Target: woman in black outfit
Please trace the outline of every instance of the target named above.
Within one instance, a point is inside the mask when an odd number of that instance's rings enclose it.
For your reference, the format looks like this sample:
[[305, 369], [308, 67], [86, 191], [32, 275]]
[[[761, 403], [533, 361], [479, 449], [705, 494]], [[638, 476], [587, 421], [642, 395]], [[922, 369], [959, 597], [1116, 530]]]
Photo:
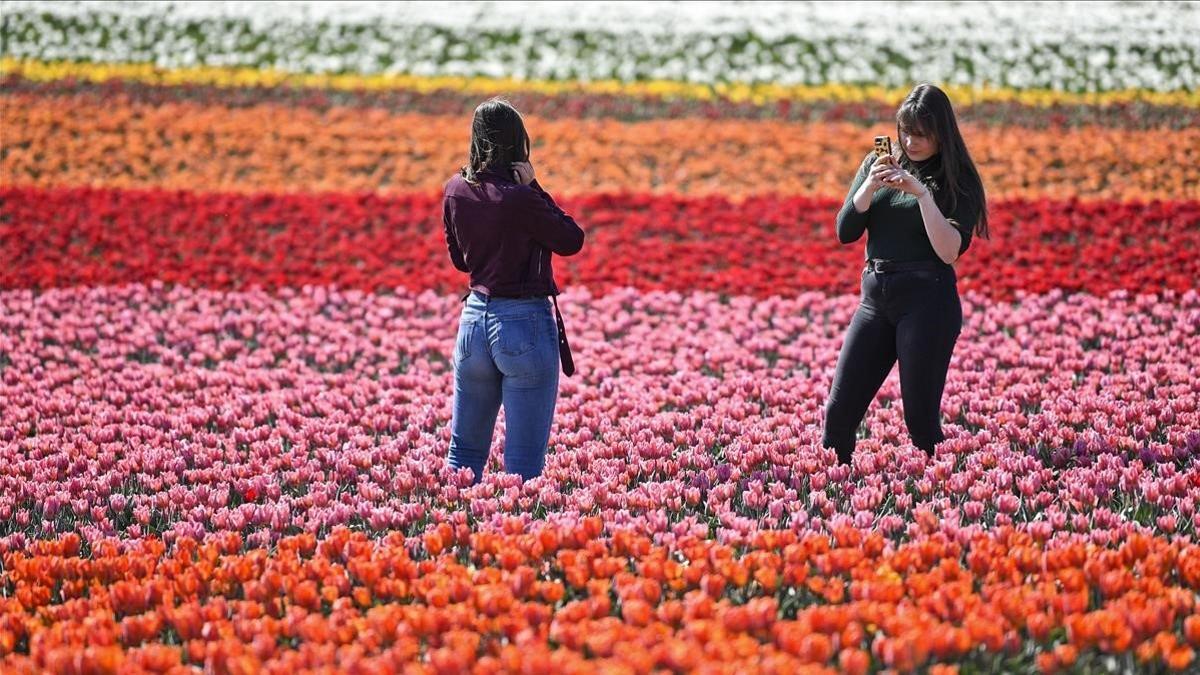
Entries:
[[944, 439], [940, 421], [940, 403], [950, 359], [963, 322], [954, 263], [967, 249], [975, 232], [987, 239], [986, 199], [981, 179], [962, 139], [950, 101], [942, 89], [922, 83], [907, 96], [896, 113], [898, 149], [877, 159], [872, 152], [863, 161], [837, 217], [837, 236], [843, 244], [855, 242], [867, 231], [866, 266], [862, 273], [861, 300], [846, 334], [826, 407], [823, 445], [836, 451], [839, 463], [849, 464], [855, 445], [856, 433], [869, 405], [898, 359], [905, 422], [914, 444], [932, 456], [936, 444]]

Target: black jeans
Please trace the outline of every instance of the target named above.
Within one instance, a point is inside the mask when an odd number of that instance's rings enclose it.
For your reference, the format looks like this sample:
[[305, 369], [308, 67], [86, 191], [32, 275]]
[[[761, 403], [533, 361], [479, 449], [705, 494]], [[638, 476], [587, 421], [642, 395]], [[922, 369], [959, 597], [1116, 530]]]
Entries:
[[914, 445], [932, 455], [935, 444], [943, 440], [940, 419], [940, 402], [953, 349], [962, 326], [962, 312], [954, 268], [934, 262], [934, 268], [903, 271], [875, 271], [870, 265], [863, 271], [861, 301], [851, 321], [839, 357], [826, 408], [823, 446], [835, 449], [841, 463], [849, 463], [855, 446], [856, 432], [870, 404], [894, 364], [898, 360], [905, 421]]

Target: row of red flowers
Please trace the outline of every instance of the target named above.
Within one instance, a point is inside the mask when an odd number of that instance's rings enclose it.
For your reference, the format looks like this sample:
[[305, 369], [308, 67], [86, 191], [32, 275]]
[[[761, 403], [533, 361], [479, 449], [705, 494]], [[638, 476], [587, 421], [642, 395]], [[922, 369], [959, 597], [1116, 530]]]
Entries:
[[[96, 83], [67, 80], [36, 82], [12, 74], [0, 80], [0, 85], [10, 93], [94, 98], [98, 107], [114, 96], [128, 96], [131, 100], [157, 105], [180, 101], [219, 102], [230, 107], [242, 107], [271, 103], [321, 110], [334, 106], [380, 109], [432, 115], [468, 115], [484, 96], [451, 88], [425, 92], [406, 89], [346, 90], [293, 87], [217, 87], [201, 85], [154, 85], [118, 80]], [[895, 104], [870, 101], [774, 101], [759, 103], [748, 101], [675, 99], [575, 92], [557, 95], [515, 91], [505, 96], [524, 113], [547, 118], [609, 118], [627, 121], [692, 117], [707, 119], [768, 119], [798, 121], [851, 121], [870, 126], [894, 116]], [[1045, 106], [1031, 106], [1016, 102], [984, 102], [959, 106], [958, 115], [971, 122], [1037, 128], [1092, 125], [1125, 129], [1179, 129], [1200, 127], [1200, 108], [1161, 106], [1139, 101], [1101, 105], [1059, 103]]]
[[704, 672], [848, 672], [958, 672], [959, 668], [1057, 670], [1092, 665], [1113, 655], [1144, 667], [1189, 668], [1200, 644], [1196, 591], [1200, 589], [1200, 546], [1134, 534], [1115, 550], [1076, 545], [1045, 549], [1007, 527], [979, 536], [964, 546], [936, 534], [894, 547], [882, 535], [845, 528], [825, 536], [763, 530], [743, 549], [691, 537], [670, 551], [626, 530], [600, 540], [603, 524], [597, 517], [582, 517], [572, 525], [525, 525], [514, 518], [501, 534], [442, 525], [416, 540], [393, 534], [378, 542], [340, 527], [322, 541], [308, 534], [283, 539], [275, 550], [246, 549], [240, 536], [229, 532], [201, 544], [185, 538], [169, 549], [159, 540], [101, 542], [84, 556], [76, 534], [6, 554], [0, 580], [0, 665], [10, 672], [111, 672], [132, 667], [157, 672], [202, 665], [207, 672], [282, 672], [336, 666], [344, 672], [647, 672], [664, 669]]
[[[328, 284], [372, 290], [402, 287], [450, 292], [465, 286], [465, 277], [448, 263], [442, 231], [439, 196], [426, 194], [389, 197], [370, 194], [249, 195], [91, 189], [52, 190], [5, 188], [0, 189], [0, 244], [11, 262], [0, 270], [0, 288], [32, 288], [162, 281], [225, 289]], [[799, 197], [750, 199], [739, 203], [717, 197], [695, 198], [616, 194], [560, 200], [588, 230], [584, 254], [555, 262], [560, 283], [585, 285], [597, 292], [627, 286], [643, 289], [693, 289], [759, 296], [788, 295], [805, 291], [854, 292], [864, 243], [842, 246], [832, 226], [839, 201]], [[1099, 295], [1118, 288], [1136, 291], [1188, 290], [1200, 273], [1200, 202], [1093, 202], [1036, 200], [994, 203], [991, 208], [993, 239], [977, 239], [959, 265], [960, 287], [1010, 299], [1019, 291], [1082, 290]]]

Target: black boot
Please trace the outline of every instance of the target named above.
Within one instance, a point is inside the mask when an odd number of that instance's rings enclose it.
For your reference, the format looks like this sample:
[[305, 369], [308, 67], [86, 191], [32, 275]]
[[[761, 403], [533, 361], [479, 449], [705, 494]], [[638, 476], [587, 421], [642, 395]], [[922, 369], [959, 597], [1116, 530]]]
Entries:
[[849, 465], [852, 463], [853, 449], [847, 450], [837, 449], [837, 455], [839, 463], [843, 465]]

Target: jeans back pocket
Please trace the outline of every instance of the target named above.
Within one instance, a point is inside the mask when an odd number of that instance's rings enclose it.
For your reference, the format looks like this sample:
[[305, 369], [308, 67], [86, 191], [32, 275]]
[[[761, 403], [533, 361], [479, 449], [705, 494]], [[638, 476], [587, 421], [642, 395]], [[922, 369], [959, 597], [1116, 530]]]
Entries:
[[509, 356], [519, 356], [530, 352], [536, 346], [536, 326], [533, 316], [526, 316], [504, 317], [499, 320], [496, 348], [503, 354]]

